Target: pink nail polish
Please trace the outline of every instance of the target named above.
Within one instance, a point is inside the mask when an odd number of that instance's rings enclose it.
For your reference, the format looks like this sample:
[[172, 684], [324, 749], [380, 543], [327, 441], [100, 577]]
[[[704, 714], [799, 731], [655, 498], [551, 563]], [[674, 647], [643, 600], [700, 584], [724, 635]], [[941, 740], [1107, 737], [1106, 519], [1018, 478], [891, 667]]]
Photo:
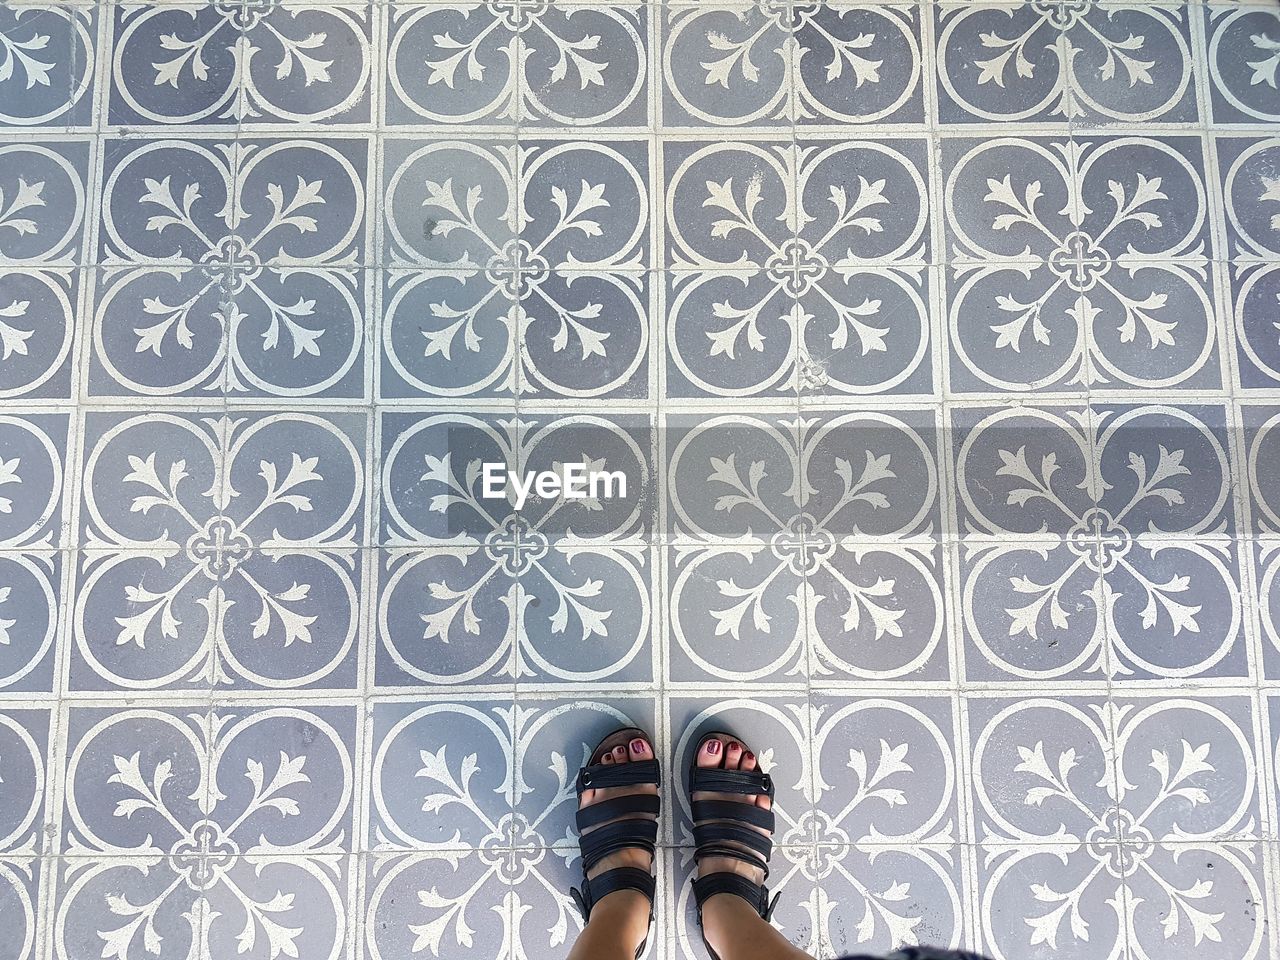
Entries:
[[712, 754], [718, 754], [721, 749], [721, 743], [717, 740], [711, 740], [708, 745], [708, 751]]

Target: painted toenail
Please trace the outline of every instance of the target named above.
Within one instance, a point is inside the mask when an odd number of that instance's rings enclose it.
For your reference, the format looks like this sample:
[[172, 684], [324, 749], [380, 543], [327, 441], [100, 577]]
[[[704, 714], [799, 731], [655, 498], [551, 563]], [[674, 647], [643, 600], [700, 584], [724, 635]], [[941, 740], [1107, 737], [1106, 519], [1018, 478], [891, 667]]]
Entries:
[[743, 755], [743, 759], [749, 761], [754, 760], [754, 755], [750, 752], [748, 752]]
[[632, 750], [638, 753], [643, 751], [645, 746], [645, 741], [639, 738], [637, 738], [632, 740], [630, 745]]
[[711, 740], [708, 745], [708, 752], [714, 755], [719, 753], [721, 748], [721, 743], [717, 740]]

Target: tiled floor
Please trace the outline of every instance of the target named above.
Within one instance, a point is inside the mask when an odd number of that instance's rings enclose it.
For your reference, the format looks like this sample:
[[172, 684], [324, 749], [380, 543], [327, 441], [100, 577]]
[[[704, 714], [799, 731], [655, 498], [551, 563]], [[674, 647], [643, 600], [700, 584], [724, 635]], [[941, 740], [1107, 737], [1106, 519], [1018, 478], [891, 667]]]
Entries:
[[[1279, 957], [1280, 815], [1280, 10], [1274, 2], [598, 3], [567, 1], [3, 3], [0, 15], [0, 960], [557, 958], [581, 927], [566, 893], [577, 872], [571, 777], [591, 743], [625, 718], [653, 729], [675, 781], [697, 731], [727, 725], [747, 736], [779, 782], [778, 923], [819, 956], [917, 941], [968, 946], [1001, 960]], [[499, 508], [476, 495], [481, 460], [532, 470], [585, 459], [628, 474], [628, 497]], [[668, 789], [655, 958], [702, 956], [690, 912], [687, 803]]]

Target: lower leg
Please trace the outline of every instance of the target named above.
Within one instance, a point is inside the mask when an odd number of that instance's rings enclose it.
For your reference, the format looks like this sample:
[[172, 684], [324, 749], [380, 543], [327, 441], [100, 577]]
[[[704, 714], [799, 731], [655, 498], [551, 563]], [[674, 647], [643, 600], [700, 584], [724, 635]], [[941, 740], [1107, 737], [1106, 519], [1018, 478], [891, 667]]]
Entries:
[[642, 894], [631, 890], [622, 890], [606, 896], [593, 906], [589, 921], [568, 955], [568, 960], [634, 960], [637, 948], [646, 939], [649, 923], [649, 902]]
[[760, 917], [750, 905], [739, 897], [728, 894], [720, 894], [707, 899], [702, 908], [703, 932], [709, 944], [721, 960], [812, 960], [811, 956], [793, 945], [772, 925]]

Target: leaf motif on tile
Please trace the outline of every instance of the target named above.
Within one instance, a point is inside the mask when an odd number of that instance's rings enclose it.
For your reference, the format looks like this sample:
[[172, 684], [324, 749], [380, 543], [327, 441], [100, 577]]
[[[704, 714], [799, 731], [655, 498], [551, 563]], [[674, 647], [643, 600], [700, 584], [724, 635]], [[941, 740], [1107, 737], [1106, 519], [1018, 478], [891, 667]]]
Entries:
[[1160, 117], [1184, 99], [1192, 76], [1189, 17], [1186, 11], [1142, 7], [1118, 11], [1092, 0], [1065, 3], [1034, 3], [1020, 9], [983, 6], [944, 8], [939, 23], [940, 85], [974, 119], [991, 120], [1060, 117], [1066, 119], [1094, 113], [1112, 120], [1149, 121]]
[[[1138, 386], [1164, 386], [1183, 382], [1207, 369], [1215, 347], [1214, 313], [1208, 289], [1211, 268], [1199, 230], [1208, 201], [1200, 177], [1177, 152], [1157, 142], [1141, 148], [1102, 140], [1076, 143], [1003, 140], [971, 150], [952, 171], [946, 190], [953, 199], [977, 186], [985, 169], [995, 173], [1016, 162], [1020, 172], [987, 177], [983, 211], [974, 223], [951, 215], [957, 263], [949, 268], [953, 289], [950, 320], [952, 335], [966, 368], [986, 383], [1004, 389], [1122, 383]], [[1158, 160], [1145, 156], [1142, 166], [1168, 175], [1127, 174], [1116, 163], [1137, 149], [1149, 150]], [[1016, 380], [1010, 369], [1024, 371]]]

